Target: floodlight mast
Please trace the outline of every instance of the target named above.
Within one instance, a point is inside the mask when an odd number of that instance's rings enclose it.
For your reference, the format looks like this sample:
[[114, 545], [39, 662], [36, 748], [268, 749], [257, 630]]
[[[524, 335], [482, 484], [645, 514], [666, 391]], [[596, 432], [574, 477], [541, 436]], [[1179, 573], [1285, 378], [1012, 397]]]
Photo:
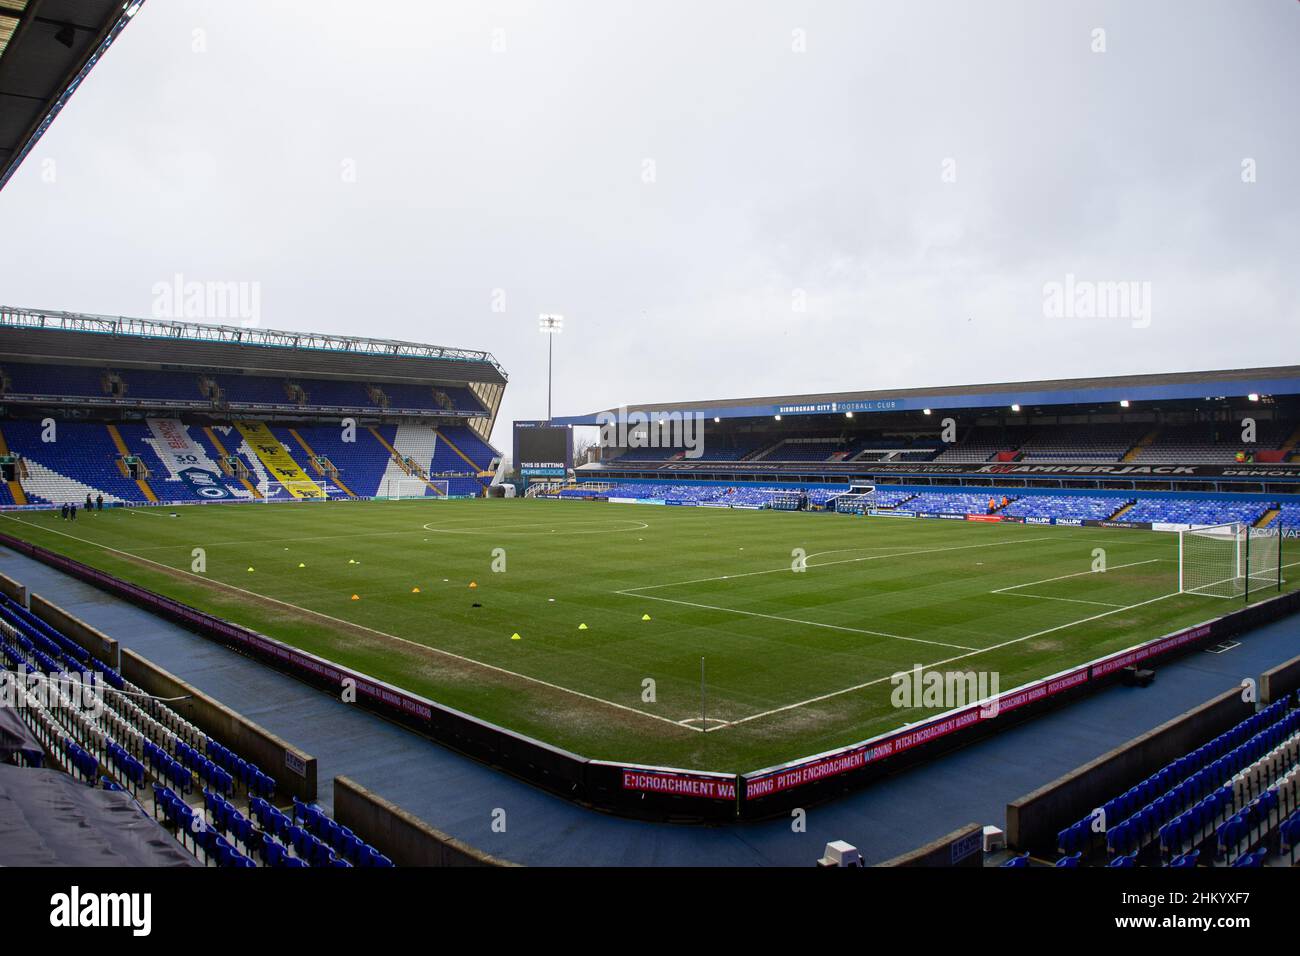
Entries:
[[563, 326], [563, 316], [556, 314], [540, 314], [539, 319], [539, 332], [548, 336], [548, 367], [547, 390], [547, 422], [552, 421], [552, 383], [553, 345], [554, 337], [562, 332]]

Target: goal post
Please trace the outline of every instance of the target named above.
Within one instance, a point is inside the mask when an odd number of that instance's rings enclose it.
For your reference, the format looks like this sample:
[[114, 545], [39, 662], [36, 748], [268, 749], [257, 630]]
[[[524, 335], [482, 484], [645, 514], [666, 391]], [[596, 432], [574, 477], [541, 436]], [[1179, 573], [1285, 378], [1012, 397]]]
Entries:
[[448, 494], [448, 481], [444, 479], [425, 479], [408, 477], [387, 478], [380, 497], [389, 500], [400, 500], [429, 497], [445, 498]]
[[1179, 567], [1179, 592], [1224, 598], [1244, 597], [1268, 589], [1280, 590], [1282, 585], [1281, 538], [1276, 529], [1253, 528], [1243, 523], [1235, 522], [1219, 525], [1194, 527], [1179, 531], [1178, 563]]

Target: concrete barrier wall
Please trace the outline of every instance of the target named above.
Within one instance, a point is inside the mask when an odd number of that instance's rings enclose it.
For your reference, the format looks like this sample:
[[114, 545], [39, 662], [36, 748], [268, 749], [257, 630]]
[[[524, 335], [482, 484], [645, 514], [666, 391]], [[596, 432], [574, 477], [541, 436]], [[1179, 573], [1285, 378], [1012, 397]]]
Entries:
[[183, 698], [168, 701], [169, 706], [209, 735], [275, 779], [277, 801], [289, 794], [311, 802], [317, 795], [317, 760], [151, 662], [124, 647], [121, 651], [122, 675], [150, 694], [164, 698]]
[[983, 867], [983, 824], [970, 823], [924, 846], [881, 863], [881, 867]]
[[400, 866], [513, 866], [441, 832], [398, 806], [367, 790], [347, 777], [340, 776], [334, 779], [334, 820], [350, 829]]
[[30, 609], [33, 614], [83, 647], [94, 656], [115, 669], [120, 669], [119, 650], [118, 642], [50, 602], [37, 594], [31, 594], [30, 599]]
[[1255, 704], [1243, 702], [1241, 689], [1233, 689], [1105, 754], [1008, 805], [1006, 818], [1008, 847], [1047, 854], [1056, 847], [1056, 836], [1061, 829], [1081, 819], [1109, 799], [1123, 792], [1163, 766], [1255, 713]]
[[27, 588], [10, 578], [4, 575], [0, 575], [0, 592], [26, 607], [28, 602], [27, 592]]
[[1261, 674], [1260, 688], [1261, 704], [1267, 705], [1300, 688], [1300, 655]]

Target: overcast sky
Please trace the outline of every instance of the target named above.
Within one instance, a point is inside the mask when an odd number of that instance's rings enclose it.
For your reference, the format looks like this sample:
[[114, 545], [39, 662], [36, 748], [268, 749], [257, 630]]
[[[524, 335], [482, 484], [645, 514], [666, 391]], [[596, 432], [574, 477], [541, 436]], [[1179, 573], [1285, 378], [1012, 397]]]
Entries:
[[[1297, 363], [1300, 355], [1300, 3], [1290, 0], [1127, 2], [718, 2], [381, 2], [149, 0], [0, 195], [0, 304], [139, 316], [155, 314], [160, 281], [255, 283], [263, 327], [410, 339], [493, 351], [512, 377], [493, 439], [508, 451], [510, 419], [545, 416], [546, 342], [536, 329], [538, 312], [563, 313], [567, 327], [556, 343], [555, 414], [576, 414], [625, 403]], [[1073, 275], [1076, 282], [1131, 282], [1150, 313], [1089, 318], [1051, 313], [1047, 290]]]

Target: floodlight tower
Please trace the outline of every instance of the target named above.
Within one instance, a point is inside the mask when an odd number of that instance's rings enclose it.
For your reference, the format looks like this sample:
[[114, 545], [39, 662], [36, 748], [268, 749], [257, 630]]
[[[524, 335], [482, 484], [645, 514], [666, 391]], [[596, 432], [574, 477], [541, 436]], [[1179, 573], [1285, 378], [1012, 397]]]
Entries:
[[548, 390], [547, 421], [552, 421], [552, 361], [554, 337], [562, 332], [563, 324], [563, 316], [556, 314], [540, 314], [539, 319], [539, 332], [548, 336]]

